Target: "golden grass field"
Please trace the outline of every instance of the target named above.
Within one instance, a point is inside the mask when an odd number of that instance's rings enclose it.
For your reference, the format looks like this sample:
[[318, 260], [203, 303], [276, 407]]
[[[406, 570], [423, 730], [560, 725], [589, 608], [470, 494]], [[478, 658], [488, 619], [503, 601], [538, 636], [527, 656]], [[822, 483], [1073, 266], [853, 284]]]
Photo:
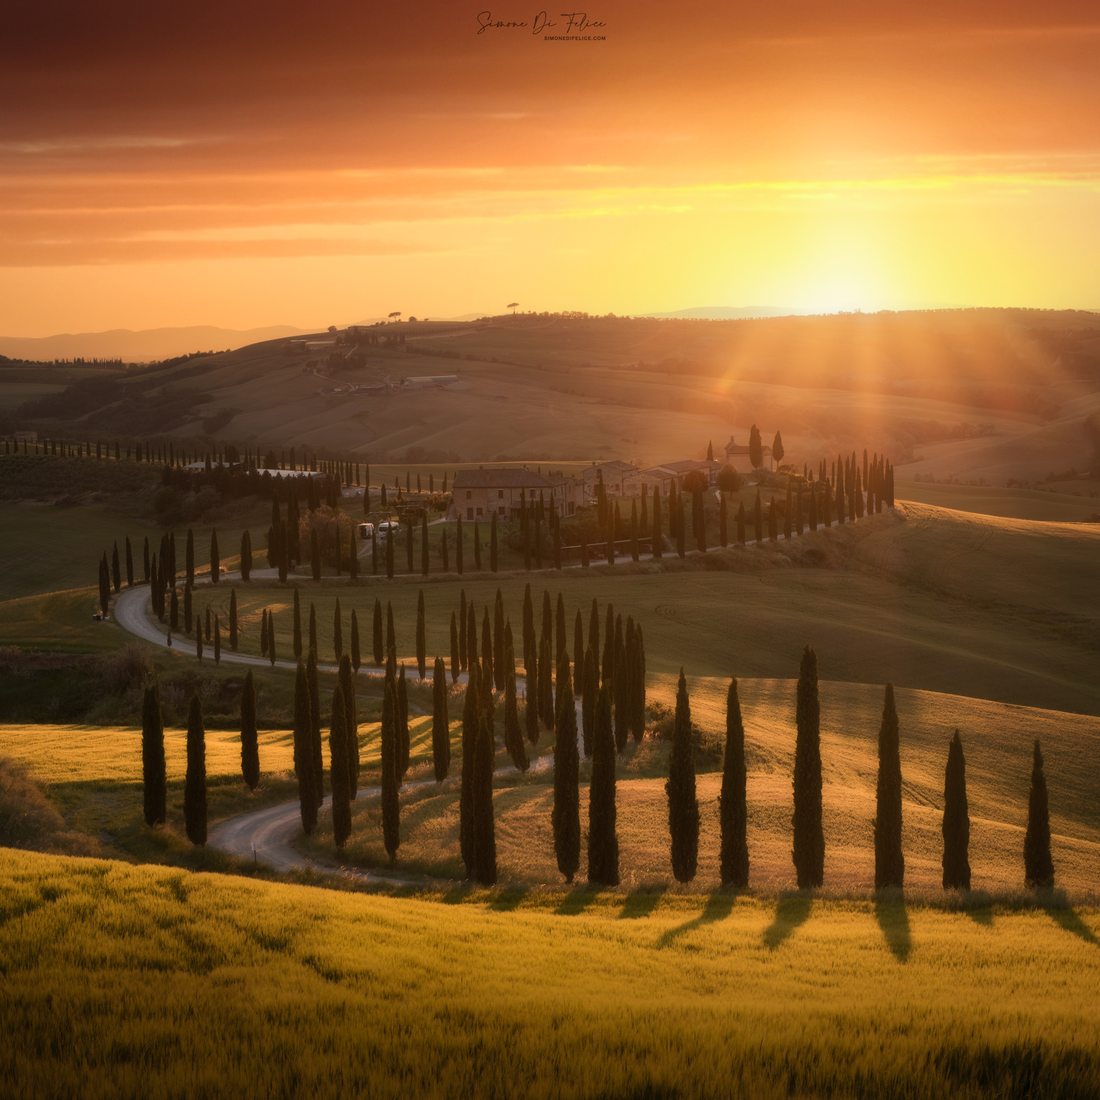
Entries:
[[767, 900], [721, 894], [703, 898], [654, 893], [515, 895], [460, 891], [412, 901], [152, 868], [0, 850], [1, 1075], [7, 1096], [345, 1093], [389, 1096], [682, 1096], [1092, 1096], [1100, 1089], [1100, 1011], [1094, 994], [1100, 975], [1100, 916], [1095, 909], [987, 906], [955, 912], [885, 897], [873, 903], [788, 896]]

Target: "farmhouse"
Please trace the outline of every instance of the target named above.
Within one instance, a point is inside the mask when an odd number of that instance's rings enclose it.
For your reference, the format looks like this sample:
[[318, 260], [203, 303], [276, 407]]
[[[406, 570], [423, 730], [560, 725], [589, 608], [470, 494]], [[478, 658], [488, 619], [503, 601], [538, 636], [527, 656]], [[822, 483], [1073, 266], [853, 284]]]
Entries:
[[[743, 444], [737, 444], [732, 433], [729, 441], [725, 447], [726, 460], [738, 473], [745, 474], [752, 473], [754, 468], [749, 457], [750, 449], [747, 442]], [[772, 448], [766, 444], [762, 446], [763, 468], [769, 471], [773, 470]]]
[[588, 496], [593, 496], [596, 491], [596, 485], [602, 480], [607, 492], [615, 494], [624, 494], [624, 481], [638, 472], [637, 466], [632, 463], [621, 460], [612, 460], [599, 463], [594, 462], [581, 473]]
[[452, 500], [448, 517], [469, 520], [486, 519], [495, 514], [503, 518], [513, 518], [519, 515], [525, 501], [528, 506], [536, 504], [540, 496], [548, 506], [552, 500], [560, 515], [573, 515], [583, 498], [583, 481], [558, 474], [547, 475], [525, 468], [479, 468], [475, 470], [461, 470], [456, 473], [452, 485]]

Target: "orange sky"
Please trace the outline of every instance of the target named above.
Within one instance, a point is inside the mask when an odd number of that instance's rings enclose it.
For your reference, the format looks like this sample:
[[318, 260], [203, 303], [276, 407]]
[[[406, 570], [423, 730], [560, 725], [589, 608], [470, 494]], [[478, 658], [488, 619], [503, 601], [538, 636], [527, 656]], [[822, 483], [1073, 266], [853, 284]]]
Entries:
[[6, 4], [0, 44], [0, 334], [37, 335], [69, 330], [207, 323], [231, 326], [345, 323], [400, 311], [430, 318], [499, 310], [516, 298], [524, 308], [636, 313], [701, 305], [774, 305], [818, 309], [984, 304], [1100, 308], [1100, 9], [1094, 3], [940, 2], [653, 3], [592, 0], [587, 12], [607, 41], [556, 41], [526, 28], [477, 30], [477, 17], [532, 22], [539, 7], [520, 2], [258, 3], [16, 2]]

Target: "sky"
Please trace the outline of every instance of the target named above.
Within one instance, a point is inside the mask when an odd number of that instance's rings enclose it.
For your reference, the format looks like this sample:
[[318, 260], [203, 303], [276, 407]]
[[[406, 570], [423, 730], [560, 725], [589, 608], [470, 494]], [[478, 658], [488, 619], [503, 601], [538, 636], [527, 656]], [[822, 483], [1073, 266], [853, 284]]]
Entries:
[[819, 311], [971, 305], [1100, 308], [1100, 5], [1091, 2], [794, 0], [752, 4], [739, 0], [590, 0], [580, 22], [525, 0], [182, 2], [7, 0], [0, 37], [0, 334], [17, 335], [188, 324], [317, 326], [362, 321], [391, 313], [439, 318], [519, 309], [635, 314], [705, 305], [778, 306]]

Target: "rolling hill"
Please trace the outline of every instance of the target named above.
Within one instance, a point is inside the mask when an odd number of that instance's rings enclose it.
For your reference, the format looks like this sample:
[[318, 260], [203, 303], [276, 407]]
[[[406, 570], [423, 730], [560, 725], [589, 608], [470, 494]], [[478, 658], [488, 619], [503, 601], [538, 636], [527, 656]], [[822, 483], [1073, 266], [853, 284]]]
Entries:
[[[89, 382], [76, 401], [60, 394], [23, 410], [22, 418], [50, 430], [131, 433], [140, 425], [176, 435], [352, 451], [373, 461], [490, 461], [506, 457], [552, 459], [630, 458], [645, 462], [702, 453], [709, 439], [719, 446], [734, 433], [742, 442], [753, 422], [768, 436], [781, 429], [789, 460], [798, 465], [854, 448], [885, 451], [910, 475], [1001, 484], [1094, 464], [1097, 433], [1086, 434], [1086, 419], [1100, 412], [1100, 317], [1092, 313], [1015, 310], [961, 310], [718, 321], [527, 314], [460, 322], [402, 322], [377, 331], [405, 339], [401, 344], [313, 349], [276, 339], [120, 379]], [[444, 388], [383, 387], [407, 376], [457, 374], [457, 382]]]

